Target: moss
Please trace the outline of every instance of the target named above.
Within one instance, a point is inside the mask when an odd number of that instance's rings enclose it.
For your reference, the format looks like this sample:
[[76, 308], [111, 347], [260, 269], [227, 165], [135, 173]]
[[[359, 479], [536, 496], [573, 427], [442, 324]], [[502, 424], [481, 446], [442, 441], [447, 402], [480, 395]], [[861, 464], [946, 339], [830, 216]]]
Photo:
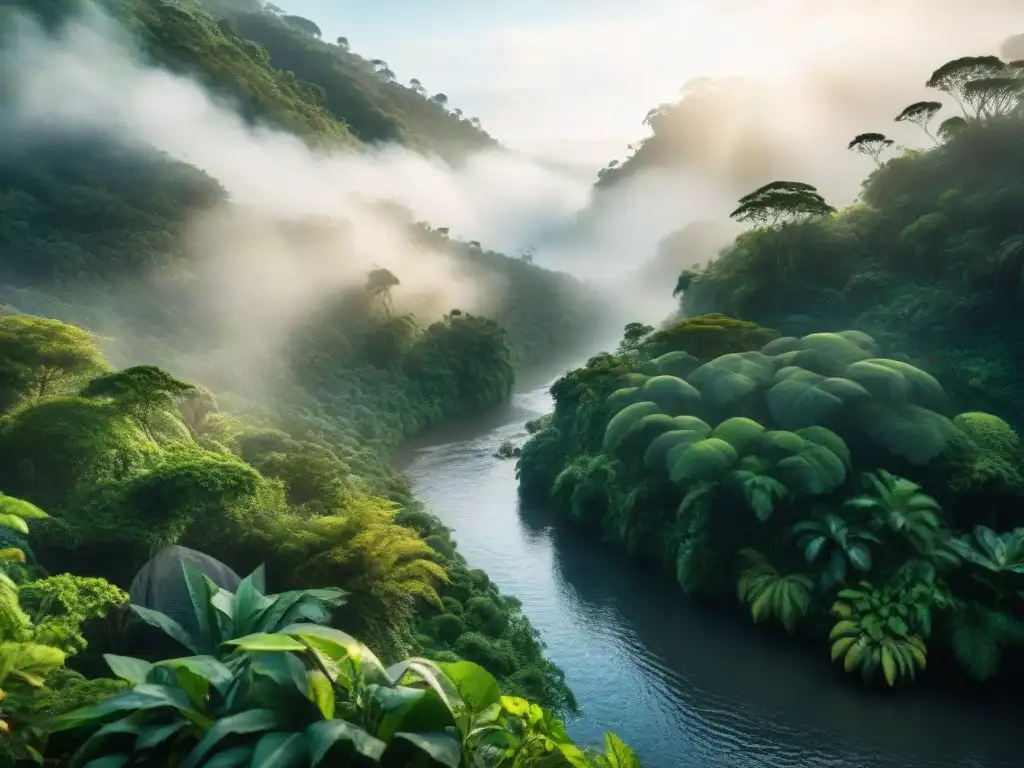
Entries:
[[688, 318], [653, 334], [645, 341], [643, 347], [653, 358], [672, 352], [687, 352], [703, 362], [728, 354], [756, 350], [780, 336], [774, 329], [762, 327], [754, 323], [717, 314], [707, 314]]
[[954, 417], [953, 422], [958, 429], [948, 476], [948, 488], [959, 497], [980, 492], [987, 488], [994, 488], [1013, 495], [1024, 495], [1024, 474], [1021, 470], [1022, 464], [1022, 446], [1018, 435], [1005, 421], [991, 414], [980, 412], [966, 412]]

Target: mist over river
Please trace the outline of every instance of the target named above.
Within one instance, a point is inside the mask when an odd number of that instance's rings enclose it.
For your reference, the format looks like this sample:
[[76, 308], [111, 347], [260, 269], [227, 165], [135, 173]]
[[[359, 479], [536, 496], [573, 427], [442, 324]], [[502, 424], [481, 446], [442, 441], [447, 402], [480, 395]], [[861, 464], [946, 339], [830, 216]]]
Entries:
[[409, 444], [399, 459], [417, 494], [450, 528], [471, 567], [483, 568], [504, 592], [518, 597], [578, 699], [582, 712], [568, 720], [569, 733], [578, 741], [599, 743], [605, 729], [614, 730], [636, 750], [646, 768], [826, 768], [924, 768], [929, 767], [1020, 768], [1024, 709], [913, 689], [893, 695], [863, 691], [830, 665], [826, 648], [817, 656], [800, 645], [750, 625], [744, 615], [724, 616], [694, 608], [669, 580], [649, 572], [542, 509], [520, 507], [513, 461], [494, 459], [493, 452], [506, 438], [521, 443], [526, 437], [524, 422], [550, 411], [552, 404], [546, 385], [515, 394], [510, 402], [480, 417], [449, 425]]

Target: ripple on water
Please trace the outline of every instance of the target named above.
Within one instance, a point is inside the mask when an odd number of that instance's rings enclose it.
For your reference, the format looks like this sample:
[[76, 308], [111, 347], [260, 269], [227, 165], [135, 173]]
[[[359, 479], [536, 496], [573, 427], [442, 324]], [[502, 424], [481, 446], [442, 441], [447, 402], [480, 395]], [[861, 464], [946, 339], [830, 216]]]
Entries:
[[567, 724], [575, 739], [599, 743], [606, 728], [616, 731], [633, 746], [649, 768], [1020, 768], [1018, 728], [1024, 712], [986, 712], [965, 702], [905, 693], [891, 697], [870, 697], [839, 678], [824, 660], [732, 619], [704, 614], [687, 604], [678, 590], [574, 531], [553, 523], [547, 513], [518, 508], [513, 462], [494, 459], [493, 452], [504, 439], [520, 442], [527, 436], [523, 424], [550, 409], [550, 396], [543, 389], [514, 396], [505, 423], [482, 430], [471, 425], [415, 452], [405, 470], [416, 492], [453, 530], [469, 566], [483, 568], [506, 593], [517, 596], [547, 645], [550, 658], [564, 670], [583, 710]]

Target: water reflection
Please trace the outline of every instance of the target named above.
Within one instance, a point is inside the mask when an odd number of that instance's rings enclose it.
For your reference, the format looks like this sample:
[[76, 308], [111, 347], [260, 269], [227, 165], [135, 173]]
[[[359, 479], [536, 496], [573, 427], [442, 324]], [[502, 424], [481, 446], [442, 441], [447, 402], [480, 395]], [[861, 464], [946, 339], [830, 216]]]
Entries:
[[550, 657], [564, 669], [583, 711], [568, 724], [575, 739], [599, 743], [604, 728], [615, 730], [636, 749], [649, 768], [697, 767], [902, 768], [950, 767], [1007, 768], [1020, 765], [1016, 732], [1022, 711], [1007, 712], [917, 690], [890, 696], [865, 692], [843, 680], [823, 651], [810, 653], [788, 640], [751, 628], [742, 617], [710, 614], [688, 604], [676, 588], [656, 574], [647, 573], [554, 519], [541, 508], [519, 508], [513, 463], [491, 457], [501, 440], [525, 438], [524, 422], [549, 410], [551, 400], [543, 389], [521, 395], [480, 422], [456, 424], [414, 447], [403, 463], [417, 493], [456, 533], [460, 549], [472, 566], [484, 568], [502, 589], [518, 597], [547, 644]]

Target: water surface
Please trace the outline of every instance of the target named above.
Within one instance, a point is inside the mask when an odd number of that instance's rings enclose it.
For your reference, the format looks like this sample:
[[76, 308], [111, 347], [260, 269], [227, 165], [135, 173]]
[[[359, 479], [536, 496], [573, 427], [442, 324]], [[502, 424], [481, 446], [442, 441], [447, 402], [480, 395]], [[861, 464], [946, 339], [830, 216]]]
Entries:
[[517, 596], [579, 700], [582, 712], [568, 721], [569, 732], [580, 742], [600, 743], [605, 728], [616, 731], [636, 750], [647, 768], [826, 768], [1021, 768], [1024, 764], [1024, 706], [1013, 709], [913, 689], [892, 695], [864, 691], [842, 678], [842, 671], [830, 665], [825, 646], [819, 655], [750, 625], [743, 617], [712, 614], [690, 606], [674, 584], [642, 569], [541, 509], [519, 508], [513, 462], [492, 457], [501, 440], [523, 441], [525, 421], [550, 411], [550, 395], [542, 388], [515, 396], [510, 403], [478, 419], [449, 426], [410, 446], [402, 463], [418, 497], [454, 529], [459, 548], [472, 567], [483, 568], [504, 592]]

